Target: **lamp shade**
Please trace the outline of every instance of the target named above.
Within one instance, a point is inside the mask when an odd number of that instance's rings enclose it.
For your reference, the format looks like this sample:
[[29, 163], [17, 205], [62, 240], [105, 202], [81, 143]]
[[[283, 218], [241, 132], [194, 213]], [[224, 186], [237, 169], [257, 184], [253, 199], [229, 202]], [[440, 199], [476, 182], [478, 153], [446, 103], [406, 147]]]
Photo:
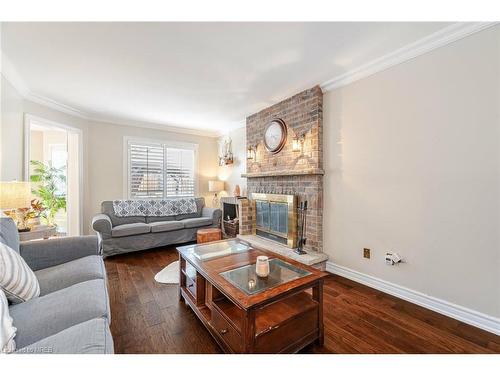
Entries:
[[224, 190], [224, 183], [223, 181], [213, 180], [211, 181], [209, 181], [209, 192], [219, 192]]
[[30, 207], [31, 203], [31, 190], [30, 183], [26, 182], [0, 182], [0, 208], [5, 210]]

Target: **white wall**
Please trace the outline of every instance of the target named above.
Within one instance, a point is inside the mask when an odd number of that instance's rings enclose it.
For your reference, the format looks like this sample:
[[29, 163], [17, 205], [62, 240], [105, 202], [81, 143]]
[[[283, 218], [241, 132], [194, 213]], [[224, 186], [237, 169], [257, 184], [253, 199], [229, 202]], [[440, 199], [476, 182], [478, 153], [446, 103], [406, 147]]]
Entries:
[[1, 128], [0, 151], [1, 155], [0, 178], [1, 181], [23, 180], [23, 125], [23, 99], [10, 83], [2, 77], [1, 78], [1, 122]]
[[205, 197], [208, 205], [212, 202], [208, 190], [208, 180], [216, 177], [218, 172], [217, 157], [217, 138], [171, 132], [141, 127], [118, 125], [93, 121], [69, 115], [33, 102], [24, 100], [8, 81], [2, 77], [1, 118], [2, 122], [0, 127], [2, 135], [0, 153], [2, 164], [0, 168], [0, 180], [5, 181], [16, 179], [24, 180], [24, 113], [32, 115], [77, 128], [82, 131], [83, 147], [83, 233], [94, 233], [91, 229], [91, 219], [93, 215], [100, 211], [100, 204], [102, 200], [123, 197], [123, 146], [124, 136], [128, 136], [175, 141], [197, 143], [199, 147], [199, 194]]
[[123, 144], [125, 136], [177, 142], [186, 142], [198, 144], [198, 179], [199, 195], [204, 197], [207, 205], [211, 205], [211, 198], [208, 189], [208, 180], [213, 179], [217, 176], [217, 138], [186, 134], [167, 132], [159, 130], [109, 124], [105, 123], [93, 123], [89, 128], [89, 151], [88, 155], [89, 171], [89, 182], [92, 186], [89, 199], [90, 205], [89, 210], [94, 213], [99, 212], [101, 201], [124, 198], [123, 179], [127, 177], [123, 172], [124, 151]]
[[227, 137], [231, 138], [232, 142], [232, 149], [234, 161], [233, 165], [220, 166], [218, 172], [218, 178], [223, 181], [225, 181], [225, 195], [233, 196], [233, 192], [236, 185], [240, 186], [241, 195], [246, 197], [246, 178], [242, 178], [241, 174], [246, 172], [246, 127], [243, 127], [230, 132], [225, 136], [220, 138], [221, 140]]
[[[496, 26], [324, 95], [324, 155], [325, 159], [324, 248], [334, 263], [496, 317], [500, 317], [500, 182], [500, 126], [499, 117], [500, 95], [500, 26]], [[385, 251], [398, 251], [407, 263], [397, 266], [386, 266], [383, 259]], [[373, 257], [369, 260], [361, 257], [364, 246], [371, 249]]]

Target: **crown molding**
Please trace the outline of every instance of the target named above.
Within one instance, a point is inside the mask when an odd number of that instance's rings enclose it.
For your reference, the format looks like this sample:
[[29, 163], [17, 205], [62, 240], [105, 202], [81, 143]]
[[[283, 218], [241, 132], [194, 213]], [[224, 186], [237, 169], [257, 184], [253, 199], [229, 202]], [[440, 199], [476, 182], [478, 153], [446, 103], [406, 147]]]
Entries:
[[128, 126], [152, 129], [178, 133], [201, 136], [215, 137], [219, 137], [220, 133], [217, 131], [206, 130], [154, 123], [149, 122], [137, 119], [127, 119], [111, 116], [103, 116], [98, 114], [86, 112], [79, 110], [46, 97], [29, 92], [29, 93], [23, 97], [28, 100], [67, 114], [85, 119], [94, 122], [98, 122], [121, 126]]
[[145, 128], [177, 133], [184, 134], [217, 138], [221, 135], [219, 131], [206, 130], [172, 125], [166, 125], [157, 123], [153, 123], [145, 121], [138, 119], [126, 119], [115, 117], [107, 116], [92, 115], [88, 119], [95, 122], [99, 122], [113, 125], [122, 126], [130, 126], [134, 127]]
[[[330, 91], [349, 84], [377, 73], [443, 46], [483, 30], [497, 24], [497, 22], [486, 22], [480, 23], [460, 22], [453, 24], [425, 37], [374, 60], [327, 81], [320, 86], [323, 92]], [[31, 91], [26, 83], [6, 55], [1, 51], [2, 62], [2, 75], [25, 99], [67, 114], [92, 121], [118, 125], [140, 127], [201, 136], [220, 137], [232, 131], [245, 126], [245, 121], [239, 122], [231, 129], [214, 131], [191, 128], [173, 125], [165, 125], [152, 123], [139, 119], [126, 119], [83, 111], [38, 94]]]
[[394, 66], [400, 64], [438, 48], [449, 44], [497, 24], [497, 22], [457, 22], [425, 37], [369, 62], [331, 79], [320, 85], [323, 92], [330, 91], [347, 85], [363, 78], [365, 78]]
[[86, 112], [82, 111], [70, 106], [51, 99], [47, 97], [33, 93], [30, 91], [24, 95], [23, 94], [24, 99], [50, 108], [66, 114], [85, 119], [89, 120], [90, 116]]
[[55, 110], [66, 114], [94, 122], [98, 122], [122, 126], [127, 126], [145, 128], [165, 131], [191, 135], [204, 136], [216, 138], [221, 136], [221, 131], [215, 131], [184, 127], [172, 125], [166, 125], [145, 121], [138, 119], [125, 119], [112, 116], [106, 116], [94, 113], [83, 111], [31, 91], [26, 83], [8, 57], [0, 49], [1, 61], [1, 74], [16, 90], [25, 100], [33, 102]]

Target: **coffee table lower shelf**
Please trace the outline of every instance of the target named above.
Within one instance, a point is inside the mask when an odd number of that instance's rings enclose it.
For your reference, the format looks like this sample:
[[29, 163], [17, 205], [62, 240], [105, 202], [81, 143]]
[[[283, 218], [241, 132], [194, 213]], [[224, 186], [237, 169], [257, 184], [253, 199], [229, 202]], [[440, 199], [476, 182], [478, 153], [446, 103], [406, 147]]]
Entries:
[[233, 302], [220, 290], [212, 284], [196, 270], [196, 275], [186, 272], [186, 263], [189, 269], [190, 263], [180, 255], [181, 275], [179, 291], [180, 299], [187, 303], [206, 327], [222, 349], [228, 353], [295, 353], [311, 343], [316, 342], [323, 345], [322, 301], [322, 279], [285, 293], [281, 298], [276, 298], [245, 309]]

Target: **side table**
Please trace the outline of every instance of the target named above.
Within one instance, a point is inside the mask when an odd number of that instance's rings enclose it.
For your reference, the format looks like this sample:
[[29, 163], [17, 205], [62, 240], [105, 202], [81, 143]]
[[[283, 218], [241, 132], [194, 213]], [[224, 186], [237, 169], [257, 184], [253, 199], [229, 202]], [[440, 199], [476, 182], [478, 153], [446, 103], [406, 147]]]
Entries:
[[30, 231], [26, 232], [19, 232], [19, 237], [20, 241], [26, 241], [42, 239], [47, 239], [57, 234], [55, 226], [42, 226], [38, 227], [33, 227]]
[[221, 240], [222, 238], [222, 233], [221, 229], [217, 228], [206, 228], [202, 229], [197, 230], [197, 243], [203, 243]]

